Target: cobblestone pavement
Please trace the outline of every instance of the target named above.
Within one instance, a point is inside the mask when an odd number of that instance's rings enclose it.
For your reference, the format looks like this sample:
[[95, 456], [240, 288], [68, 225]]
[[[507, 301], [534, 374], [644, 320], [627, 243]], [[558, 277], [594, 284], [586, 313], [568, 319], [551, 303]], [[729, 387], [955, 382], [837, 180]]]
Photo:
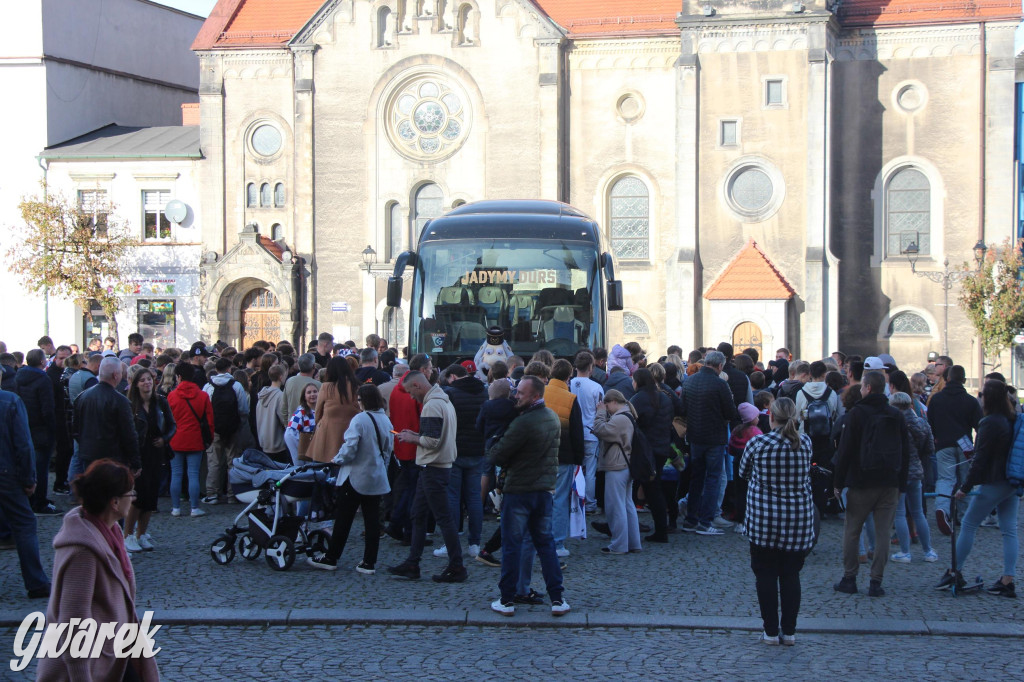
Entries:
[[[390, 579], [383, 571], [371, 577], [353, 571], [362, 554], [361, 522], [358, 518], [337, 573], [312, 570], [299, 558], [290, 571], [273, 572], [262, 557], [252, 563], [238, 556], [226, 566], [216, 565], [210, 557], [209, 546], [243, 507], [236, 505], [213, 505], [205, 518], [170, 517], [168, 499], [161, 499], [162, 513], [155, 515], [150, 527], [158, 550], [132, 555], [138, 582], [139, 610], [217, 607], [237, 609], [348, 608], [370, 609], [441, 608], [485, 612], [497, 593], [498, 570], [468, 559], [469, 579], [465, 584], [438, 585], [428, 577], [442, 570], [446, 561], [426, 551], [421, 565], [425, 578], [412, 583]], [[565, 573], [566, 596], [576, 613], [696, 616], [754, 617], [758, 614], [746, 538], [730, 532], [718, 538], [675, 533], [667, 545], [646, 544], [642, 553], [619, 556], [601, 555], [602, 536], [567, 543], [572, 552]], [[862, 619], [907, 619], [1024, 625], [1024, 599], [1011, 600], [977, 592], [955, 600], [947, 593], [931, 590], [950, 559], [950, 540], [933, 530], [939, 563], [922, 563], [920, 545], [913, 545], [913, 564], [888, 563], [884, 598], [866, 597], [867, 571], [861, 570], [859, 596], [836, 594], [830, 586], [841, 574], [841, 520], [825, 520], [820, 543], [807, 560], [802, 576], [803, 594], [801, 616]], [[15, 614], [45, 608], [44, 604], [26, 599], [14, 550], [0, 552], [0, 612]], [[981, 528], [964, 575], [980, 575], [989, 583], [1001, 573], [1001, 543], [998, 529]], [[60, 525], [60, 518], [39, 518], [44, 567], [52, 566], [51, 540]], [[382, 540], [378, 569], [402, 561], [408, 551], [387, 537]], [[537, 561], [533, 586], [543, 592], [543, 582]], [[484, 537], [488, 537], [496, 522], [485, 522]]]
[[[418, 680], [445, 679], [536, 679], [539, 672], [556, 679], [606, 680], [625, 676], [668, 679], [750, 679], [756, 675], [758, 681], [805, 679], [953, 679], [1024, 680], [1018, 657], [1010, 654], [1017, 641], [994, 638], [937, 638], [916, 636], [798, 634], [796, 647], [770, 647], [759, 643], [756, 634], [716, 631], [621, 628], [576, 630], [476, 627], [402, 626], [219, 627], [182, 626], [164, 628], [156, 633], [157, 657], [163, 680], [182, 681], [335, 679]], [[0, 678], [34, 679], [34, 662], [24, 673], [14, 674], [4, 664]], [[12, 641], [13, 629], [0, 629], [0, 640]]]

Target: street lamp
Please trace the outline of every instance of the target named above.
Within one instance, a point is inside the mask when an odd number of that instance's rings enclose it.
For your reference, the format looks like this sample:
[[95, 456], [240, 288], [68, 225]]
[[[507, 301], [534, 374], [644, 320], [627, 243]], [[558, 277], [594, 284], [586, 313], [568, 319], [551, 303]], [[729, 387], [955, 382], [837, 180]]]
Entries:
[[[911, 242], [900, 252], [907, 257], [911, 265], [912, 272], [916, 275], [927, 279], [942, 286], [944, 295], [943, 312], [943, 325], [942, 354], [948, 356], [949, 352], [948, 345], [948, 324], [949, 292], [956, 283], [964, 279], [969, 273], [959, 270], [951, 270], [948, 257], [943, 261], [943, 271], [932, 271], [920, 272], [916, 270], [916, 263], [919, 259], [920, 249], [916, 242]], [[978, 271], [980, 269], [987, 251], [987, 247], [983, 240], [979, 240], [973, 249]]]
[[370, 274], [372, 267], [376, 262], [376, 252], [369, 244], [362, 252], [362, 257], [366, 272]]

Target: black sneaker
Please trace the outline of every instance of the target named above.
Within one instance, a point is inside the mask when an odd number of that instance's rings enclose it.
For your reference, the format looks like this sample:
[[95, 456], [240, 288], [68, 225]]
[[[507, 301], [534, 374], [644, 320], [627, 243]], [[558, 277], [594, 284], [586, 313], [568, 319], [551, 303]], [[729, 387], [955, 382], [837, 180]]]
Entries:
[[604, 522], [593, 521], [591, 524], [592, 528], [596, 531], [611, 537], [612, 534], [609, 527], [608, 523]]
[[481, 550], [475, 558], [479, 562], [487, 566], [500, 568], [501, 562], [491, 553], [484, 550]]
[[401, 543], [404, 539], [401, 532], [395, 529], [389, 528], [384, 530], [384, 534]]
[[6, 539], [0, 539], [0, 550], [16, 550], [16, 545], [12, 538], [8, 538]]
[[432, 581], [440, 583], [460, 583], [468, 580], [468, 572], [463, 565], [456, 567], [448, 566], [440, 574], [432, 576]]
[[69, 495], [71, 491], [69, 486], [66, 484], [55, 484], [53, 487], [53, 493], [60, 495]]
[[857, 594], [858, 591], [855, 578], [851, 577], [844, 577], [836, 583], [835, 583], [833, 587], [835, 591], [848, 594]]
[[37, 516], [58, 516], [63, 515], [64, 511], [59, 510], [52, 502], [48, 501], [43, 505], [39, 506], [34, 509], [34, 514]]
[[418, 580], [420, 577], [420, 572], [419, 565], [406, 562], [404, 562], [396, 566], [388, 567], [388, 573], [397, 578], [412, 580]]
[[985, 590], [990, 594], [1011, 598], [1016, 598], [1015, 585], [1012, 581], [1006, 585], [1001, 580], [998, 580], [991, 586]]
[[955, 583], [958, 590], [966, 586], [966, 582], [960, 573], [947, 569], [947, 570], [939, 582], [935, 587], [936, 590], [946, 590], [951, 588]]
[[681, 530], [685, 533], [697, 533], [699, 523], [693, 522], [684, 521], [681, 526]]
[[543, 605], [545, 601], [542, 595], [541, 595], [532, 588], [529, 593], [525, 595], [515, 595], [512, 601], [516, 604], [531, 605]]
[[324, 554], [320, 553], [315, 553], [314, 555], [307, 558], [306, 562], [309, 566], [323, 570], [333, 571], [337, 571], [337, 562], [328, 560]]
[[49, 598], [51, 590], [51, 585], [46, 585], [46, 586], [29, 590], [27, 594], [29, 598], [36, 599]]
[[880, 597], [885, 596], [885, 591], [881, 584], [881, 581], [877, 580], [871, 580], [869, 584], [868, 596], [873, 597]]

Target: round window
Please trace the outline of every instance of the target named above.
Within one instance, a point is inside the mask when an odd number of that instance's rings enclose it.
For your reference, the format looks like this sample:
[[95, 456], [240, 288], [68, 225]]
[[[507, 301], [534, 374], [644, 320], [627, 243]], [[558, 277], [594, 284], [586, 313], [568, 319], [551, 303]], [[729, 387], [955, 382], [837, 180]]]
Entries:
[[439, 161], [453, 154], [465, 142], [470, 125], [470, 114], [465, 96], [459, 87], [436, 75], [428, 74], [409, 79], [397, 88], [390, 98], [386, 115], [386, 127], [391, 144], [403, 155], [421, 161]]
[[724, 184], [724, 197], [729, 208], [741, 218], [748, 222], [754, 222], [765, 220], [779, 208], [784, 192], [782, 176], [771, 166], [759, 160], [748, 159], [738, 163], [728, 175]]
[[254, 131], [251, 138], [251, 144], [254, 151], [258, 154], [265, 157], [273, 156], [279, 152], [282, 146], [282, 137], [280, 132], [275, 126], [268, 124], [260, 124]]

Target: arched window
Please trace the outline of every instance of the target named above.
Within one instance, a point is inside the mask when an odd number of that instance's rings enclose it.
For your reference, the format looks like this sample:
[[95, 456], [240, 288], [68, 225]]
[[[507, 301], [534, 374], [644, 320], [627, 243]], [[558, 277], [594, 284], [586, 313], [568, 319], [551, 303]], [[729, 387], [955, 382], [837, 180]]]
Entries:
[[888, 336], [905, 335], [931, 335], [931, 328], [927, 321], [920, 315], [910, 311], [900, 313], [892, 318], [889, 324], [888, 331]]
[[387, 307], [384, 313], [384, 335], [389, 341], [392, 346], [400, 349], [408, 343], [406, 335], [406, 323], [403, 312], [400, 308], [394, 307]]
[[391, 39], [392, 31], [392, 13], [390, 8], [386, 6], [379, 7], [377, 15], [377, 39], [376, 43], [377, 47], [388, 47], [392, 45]]
[[272, 206], [272, 191], [269, 183], [263, 183], [260, 188], [260, 205], [264, 207], [268, 207]]
[[443, 194], [439, 186], [432, 183], [428, 183], [419, 188], [416, 193], [414, 203], [414, 216], [413, 223], [415, 228], [414, 239], [418, 239], [424, 226], [429, 220], [441, 216], [443, 212]]
[[277, 183], [274, 188], [274, 205], [277, 207], [283, 207], [285, 204], [285, 188], [283, 183]]
[[895, 172], [890, 178], [886, 186], [885, 222], [886, 238], [886, 256], [890, 257], [899, 256], [911, 242], [916, 243], [920, 255], [929, 255], [931, 251], [931, 190], [929, 180], [922, 171], [912, 167], [904, 167]]
[[616, 181], [611, 189], [609, 205], [610, 229], [612, 249], [617, 258], [628, 260], [644, 260], [649, 258], [649, 192], [645, 183], [636, 176], [624, 176]]
[[387, 203], [385, 219], [386, 223], [385, 240], [387, 247], [386, 260], [392, 260], [398, 256], [403, 250], [403, 246], [405, 230], [402, 219], [402, 212], [400, 204], [396, 202]]
[[281, 224], [276, 223], [272, 225], [271, 232], [271, 239], [276, 242], [278, 241], [282, 241], [284, 238], [283, 228]]
[[649, 326], [643, 318], [633, 313], [624, 313], [623, 318], [623, 333], [629, 335], [646, 336], [650, 334]]
[[258, 203], [257, 188], [255, 183], [249, 183], [246, 188], [246, 207], [255, 207]]
[[470, 14], [472, 11], [472, 6], [468, 4], [464, 4], [458, 7], [457, 18], [457, 42], [461, 45], [470, 45], [474, 44], [474, 37], [472, 34], [472, 27], [470, 21]]

